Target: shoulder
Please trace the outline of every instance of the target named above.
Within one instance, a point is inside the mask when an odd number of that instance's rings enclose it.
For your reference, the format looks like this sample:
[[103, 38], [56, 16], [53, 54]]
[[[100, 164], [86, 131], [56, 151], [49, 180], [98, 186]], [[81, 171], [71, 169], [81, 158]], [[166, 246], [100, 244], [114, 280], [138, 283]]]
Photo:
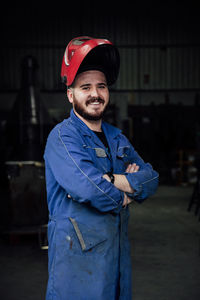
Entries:
[[52, 139], [59, 138], [63, 136], [74, 136], [74, 137], [79, 135], [79, 133], [76, 127], [73, 122], [72, 122], [70, 117], [67, 119], [65, 119], [61, 122], [56, 125], [51, 131], [49, 135], [48, 139]]
[[68, 118], [57, 124], [51, 131], [48, 136], [45, 148], [45, 154], [46, 154], [53, 151], [54, 152], [58, 151], [62, 149], [67, 145], [79, 145], [83, 144], [82, 140], [82, 136], [80, 130], [78, 130], [70, 120], [70, 118]]

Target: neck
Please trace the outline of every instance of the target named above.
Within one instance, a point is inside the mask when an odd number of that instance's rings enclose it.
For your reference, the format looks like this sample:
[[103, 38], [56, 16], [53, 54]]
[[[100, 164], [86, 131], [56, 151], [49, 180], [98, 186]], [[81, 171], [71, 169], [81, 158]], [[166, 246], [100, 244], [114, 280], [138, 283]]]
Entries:
[[81, 119], [87, 126], [88, 127], [93, 131], [101, 132], [102, 119], [95, 121], [91, 120], [87, 120], [85, 119], [81, 116], [74, 110], [74, 112], [80, 120]]

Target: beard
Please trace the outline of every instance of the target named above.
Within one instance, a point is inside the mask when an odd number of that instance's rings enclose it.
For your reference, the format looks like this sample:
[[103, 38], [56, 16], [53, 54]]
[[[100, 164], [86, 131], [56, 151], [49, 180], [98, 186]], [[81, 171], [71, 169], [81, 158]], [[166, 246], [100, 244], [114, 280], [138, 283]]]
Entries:
[[[108, 106], [108, 104], [106, 105], [102, 111], [97, 111], [93, 113], [89, 113], [75, 98], [74, 101], [74, 110], [82, 117], [86, 120], [93, 121], [97, 121], [102, 119], [105, 113], [106, 109]], [[105, 101], [99, 97], [95, 98], [91, 98], [86, 101], [86, 106], [87, 106], [91, 103], [98, 101], [103, 104], [105, 103]]]

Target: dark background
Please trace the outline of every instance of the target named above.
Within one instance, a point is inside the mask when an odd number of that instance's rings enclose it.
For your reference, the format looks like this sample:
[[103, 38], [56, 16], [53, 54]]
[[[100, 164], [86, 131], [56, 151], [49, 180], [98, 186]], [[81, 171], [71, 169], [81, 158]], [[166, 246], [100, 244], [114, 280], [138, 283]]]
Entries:
[[182, 181], [182, 178], [172, 178], [171, 173], [178, 168], [183, 156], [186, 161], [190, 154], [195, 154], [199, 146], [199, 116], [200, 62], [199, 19], [197, 6], [192, 2], [169, 2], [159, 3], [147, 1], [118, 3], [113, 1], [109, 5], [105, 1], [97, 2], [76, 1], [76, 3], [57, 3], [47, 5], [39, 3], [20, 5], [18, 3], [5, 6], [1, 12], [1, 49], [0, 62], [1, 66], [0, 77], [0, 115], [1, 127], [4, 126], [18, 94], [21, 82], [21, 61], [27, 54], [35, 57], [39, 65], [38, 78], [38, 84], [41, 94], [41, 98], [54, 123], [56, 123], [69, 115], [70, 108], [65, 95], [65, 89], [60, 82], [60, 69], [64, 51], [67, 44], [74, 36], [86, 35], [110, 39], [119, 49], [121, 56], [121, 69], [119, 79], [111, 89], [111, 107], [108, 116], [108, 120], [123, 129], [141, 155], [146, 160], [150, 160], [161, 173], [161, 182]]
[[[42, 155], [49, 130], [58, 122], [69, 116], [71, 107], [67, 100], [66, 89], [60, 82], [60, 70], [65, 47], [72, 38], [84, 35], [109, 39], [119, 48], [121, 59], [121, 67], [118, 81], [110, 90], [110, 107], [107, 113], [106, 119], [123, 130], [141, 156], [152, 164], [160, 174], [161, 191], [152, 202], [145, 203], [142, 210], [133, 206], [134, 215], [131, 240], [136, 248], [135, 268], [136, 296], [138, 288], [138, 299], [150, 298], [146, 296], [151, 291], [155, 300], [157, 288], [163, 295], [164, 288], [173, 294], [172, 285], [179, 295], [179, 289], [187, 296], [178, 299], [184, 299], [193, 293], [198, 296], [190, 299], [199, 299], [198, 278], [199, 238], [196, 221], [191, 221], [186, 211], [192, 189], [197, 177], [200, 143], [200, 27], [198, 3], [194, 1], [159, 1], [137, 1], [132, 1], [93, 1], [55, 2], [51, 4], [42, 2], [8, 3], [2, 5], [0, 16], [1, 45], [0, 50], [0, 232], [0, 243], [3, 285], [0, 290], [6, 291], [4, 299], [20, 299], [15, 291], [20, 291], [23, 299], [36, 299], [34, 292], [44, 296], [47, 277], [47, 252], [41, 254], [39, 247], [46, 244], [46, 225], [48, 218], [46, 200], [44, 168]], [[38, 64], [36, 85], [34, 84], [35, 103], [42, 117], [35, 126], [31, 126], [25, 118], [30, 115], [31, 98], [22, 80], [22, 60], [28, 56], [34, 57]], [[144, 277], [148, 284], [142, 289]], [[190, 282], [187, 278], [189, 269]], [[166, 277], [168, 273], [169, 287]], [[156, 282], [162, 282], [160, 286]]]
[[[28, 55], [35, 58], [39, 67], [37, 71], [37, 83], [35, 87], [39, 93], [40, 102], [49, 115], [45, 120], [45, 126], [50, 128], [55, 124], [68, 116], [71, 108], [67, 100], [65, 87], [60, 83], [60, 72], [63, 55], [67, 43], [76, 36], [86, 35], [96, 37], [107, 38], [113, 42], [119, 49], [121, 57], [121, 67], [118, 81], [110, 90], [111, 105], [106, 119], [123, 130], [143, 158], [151, 163], [160, 172], [160, 183], [180, 184], [188, 182], [188, 165], [194, 162], [199, 152], [200, 143], [199, 104], [200, 80], [200, 50], [199, 19], [197, 5], [192, 1], [186, 3], [177, 1], [160, 3], [147, 1], [118, 3], [113, 1], [109, 5], [104, 1], [99, 2], [91, 1], [76, 1], [76, 3], [37, 4], [36, 2], [22, 5], [17, 2], [11, 5], [7, 4], [1, 10], [0, 89], [1, 158], [2, 164], [8, 159], [7, 154], [17, 147], [18, 139], [9, 138], [6, 129], [9, 124], [9, 119], [14, 119], [14, 105], [19, 97], [19, 93], [22, 89], [22, 59]], [[46, 133], [40, 146], [42, 154], [46, 139]], [[23, 110], [26, 105], [26, 100], [23, 101]], [[16, 123], [13, 130], [15, 136]]]

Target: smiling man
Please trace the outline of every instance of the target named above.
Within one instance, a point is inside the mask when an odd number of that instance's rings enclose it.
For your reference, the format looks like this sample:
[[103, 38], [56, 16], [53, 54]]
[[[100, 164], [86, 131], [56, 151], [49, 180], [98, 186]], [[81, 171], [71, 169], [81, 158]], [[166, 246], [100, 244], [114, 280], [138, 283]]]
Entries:
[[73, 108], [70, 117], [59, 124], [52, 130], [48, 138], [44, 156], [45, 160], [46, 174], [47, 198], [50, 217], [48, 226], [49, 256], [49, 278], [46, 296], [46, 300], [131, 300], [131, 267], [129, 243], [127, 233], [129, 210], [129, 204], [133, 201], [141, 202], [150, 196], [156, 191], [158, 183], [158, 175], [149, 163], [144, 162], [127, 139], [120, 130], [103, 121], [103, 115], [109, 103], [109, 87], [117, 80], [119, 69], [119, 54], [117, 49], [110, 41], [103, 39], [95, 39], [88, 37], [80, 37], [72, 40], [68, 45], [65, 52], [62, 65], [61, 76], [67, 87], [67, 96]]
[[[102, 118], [109, 101], [109, 93], [106, 78], [103, 72], [96, 70], [89, 70], [91, 71], [86, 71], [79, 74], [77, 76], [73, 87], [69, 88], [67, 92], [68, 98], [72, 104], [74, 110], [81, 120], [85, 121], [86, 120], [89, 127], [97, 127], [99, 132], [101, 130], [101, 126]], [[92, 130], [95, 128], [91, 128]]]

